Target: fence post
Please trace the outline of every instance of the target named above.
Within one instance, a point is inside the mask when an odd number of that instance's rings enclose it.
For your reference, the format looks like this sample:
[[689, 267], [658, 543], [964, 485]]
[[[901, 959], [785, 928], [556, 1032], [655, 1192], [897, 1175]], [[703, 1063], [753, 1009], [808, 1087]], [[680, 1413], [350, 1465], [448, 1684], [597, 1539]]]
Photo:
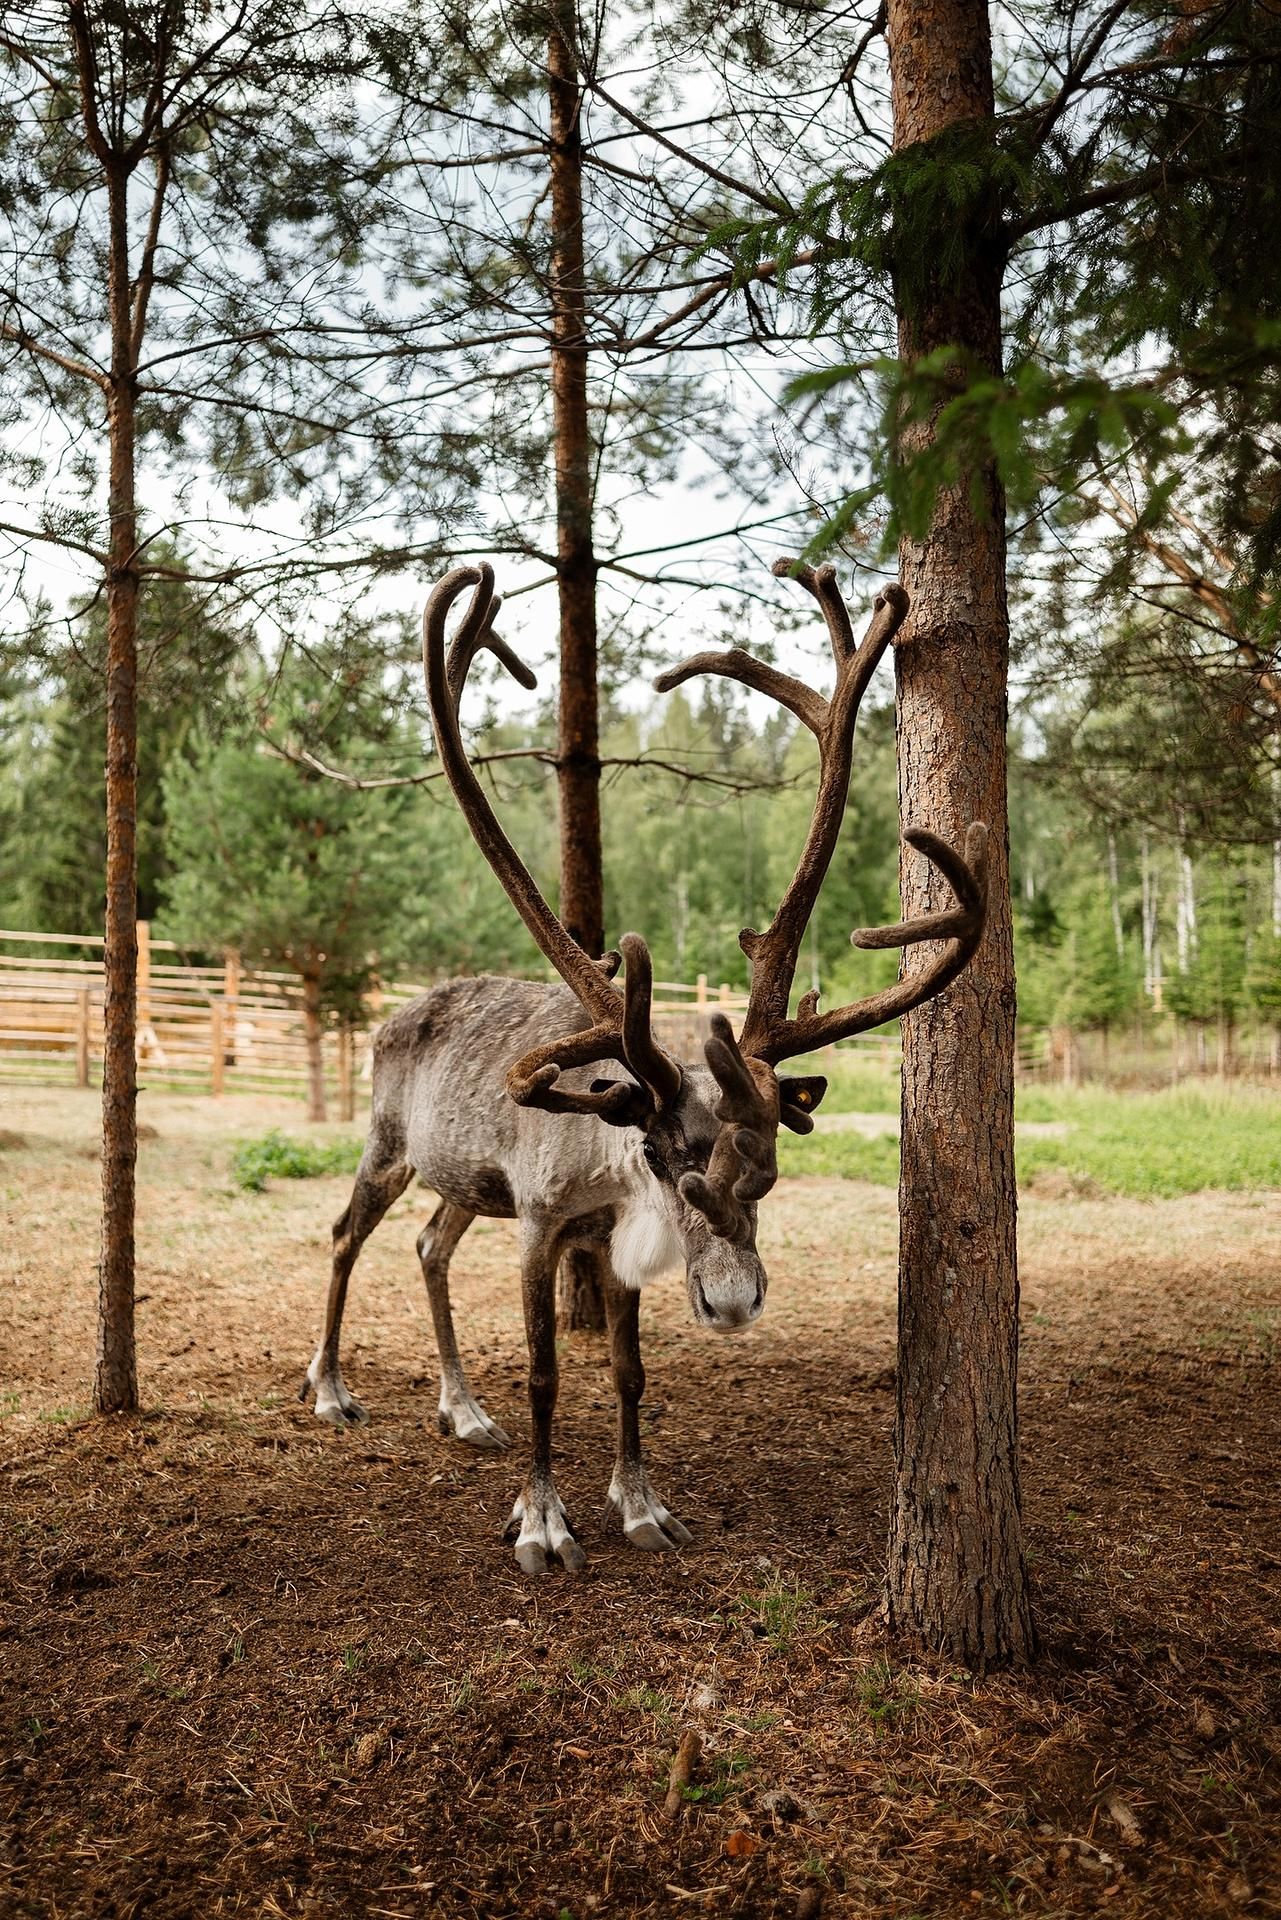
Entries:
[[76, 1039], [76, 1085], [80, 1088], [88, 1088], [90, 1073], [90, 989], [82, 988], [76, 992], [77, 1014]]
[[728, 1009], [731, 999], [731, 989], [729, 983], [721, 982], [719, 989], [719, 1002], [722, 1009]]
[[355, 1116], [353, 1061], [353, 1035], [351, 1026], [345, 1021], [338, 1030], [338, 1064], [339, 1118], [344, 1121], [352, 1121]]
[[235, 1040], [241, 977], [241, 962], [239, 950], [229, 948], [225, 951], [224, 966], [224, 995], [225, 1007], [224, 1044], [226, 1065], [236, 1065]]
[[697, 976], [696, 987], [696, 1007], [699, 1014], [704, 1016], [708, 1004], [707, 977], [705, 973], [701, 973]]
[[224, 1089], [225, 1041], [225, 1006], [222, 1000], [215, 998], [211, 1001], [210, 1016], [211, 1034], [210, 1038], [211, 1058], [211, 1092], [216, 1097], [222, 1095]]
[[140, 920], [136, 922], [136, 944], [137, 950], [136, 971], [135, 1048], [137, 1061], [141, 1063], [149, 1046], [154, 1045], [154, 1036], [151, 1027], [150, 990], [151, 958], [149, 922]]
[[137, 952], [137, 1023], [140, 1030], [150, 1023], [150, 974], [151, 970], [150, 923], [146, 921], [137, 921], [136, 926]]

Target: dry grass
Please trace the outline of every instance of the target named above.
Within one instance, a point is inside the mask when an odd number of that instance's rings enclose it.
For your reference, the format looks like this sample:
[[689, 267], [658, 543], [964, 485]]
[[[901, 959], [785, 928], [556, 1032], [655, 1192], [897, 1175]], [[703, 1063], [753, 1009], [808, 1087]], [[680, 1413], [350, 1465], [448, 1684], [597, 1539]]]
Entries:
[[[0, 1912], [41, 1916], [334, 1915], [851, 1915], [1263, 1915], [1277, 1912], [1281, 1528], [1273, 1352], [1281, 1315], [1281, 1216], [1275, 1196], [1206, 1195], [1165, 1202], [1029, 1199], [1024, 1208], [1026, 1504], [1046, 1656], [1035, 1674], [983, 1680], [900, 1658], [875, 1620], [893, 1404], [893, 1194], [841, 1181], [786, 1182], [765, 1209], [771, 1300], [762, 1325], [734, 1343], [699, 1335], [670, 1283], [646, 1299], [647, 1442], [654, 1481], [698, 1537], [680, 1558], [650, 1560], [602, 1529], [612, 1403], [598, 1343], [576, 1340], [564, 1356], [559, 1478], [591, 1559], [585, 1577], [525, 1582], [498, 1539], [520, 1463], [470, 1454], [436, 1434], [433, 1351], [411, 1245], [427, 1196], [410, 1193], [371, 1242], [353, 1284], [348, 1373], [376, 1424], [348, 1437], [321, 1429], [292, 1396], [314, 1338], [339, 1179], [238, 1193], [227, 1175], [233, 1139], [296, 1119], [283, 1104], [148, 1098], [142, 1164], [140, 1327], [147, 1414], [100, 1426], [83, 1419], [92, 1346], [96, 1188], [92, 1099], [25, 1091], [0, 1150], [7, 1252], [0, 1352], [0, 1483], [5, 1487], [0, 1599]], [[455, 1263], [460, 1328], [479, 1392], [508, 1429], [521, 1430], [522, 1347], [511, 1227], [478, 1222]], [[689, 1724], [703, 1733], [705, 1756], [676, 1823], [661, 1812], [672, 1754]]]

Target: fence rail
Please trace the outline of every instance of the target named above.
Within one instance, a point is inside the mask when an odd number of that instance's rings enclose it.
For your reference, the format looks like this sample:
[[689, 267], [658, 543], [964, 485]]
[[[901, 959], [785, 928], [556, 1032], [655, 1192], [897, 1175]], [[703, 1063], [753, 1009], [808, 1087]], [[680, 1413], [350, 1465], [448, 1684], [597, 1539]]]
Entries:
[[[138, 1065], [145, 1084], [215, 1094], [269, 1092], [303, 1096], [308, 1081], [300, 980], [287, 971], [253, 967], [231, 952], [217, 965], [187, 963], [175, 943], [151, 940], [148, 923], [138, 923]], [[103, 1049], [103, 937], [0, 930], [0, 1083], [89, 1085], [98, 1077]], [[1020, 1027], [1016, 1063], [1022, 1080], [1152, 1086], [1208, 1075], [1249, 1074], [1281, 1081], [1281, 1026], [1258, 1023], [1239, 1031], [1175, 1021], [1168, 1011], [1119, 1024], [1109, 1034]], [[395, 980], [382, 983], [368, 1001], [368, 1026], [327, 1025], [321, 1045], [326, 1094], [346, 1118], [368, 1094], [371, 1031], [391, 1012], [427, 991], [429, 983]], [[695, 982], [656, 981], [653, 1004], [656, 1029], [665, 1047], [680, 1058], [698, 1057], [712, 1012], [742, 1013], [747, 995], [699, 976]], [[841, 1043], [891, 1073], [902, 1061], [899, 1036], [879, 1034]]]
[[[187, 964], [175, 943], [152, 940], [148, 923], [138, 923], [137, 1059], [145, 1083], [213, 1093], [256, 1092], [304, 1093], [308, 1075], [300, 982], [292, 973], [250, 966], [233, 952], [219, 965]], [[0, 1082], [89, 1086], [97, 1076], [103, 1052], [103, 938], [0, 929]], [[372, 1029], [391, 1012], [427, 991], [429, 983], [396, 980], [383, 983], [369, 1000], [369, 1029], [328, 1023], [321, 1042], [326, 1089], [341, 1113], [352, 1114], [367, 1083]], [[660, 1036], [671, 1051], [688, 1053], [701, 1046], [712, 1011], [742, 1012], [747, 996], [699, 978], [695, 983], [656, 981], [653, 1013]]]
[[[243, 966], [239, 956], [230, 952], [219, 967], [167, 958], [180, 950], [172, 943], [152, 941], [147, 923], [138, 923], [137, 1058], [146, 1082], [209, 1092], [302, 1092], [308, 1070], [299, 981], [283, 971]], [[102, 936], [46, 935], [0, 928], [0, 994], [0, 1080], [89, 1086], [102, 1059], [104, 984], [102, 958], [67, 957], [62, 948], [102, 949]], [[321, 1041], [327, 1087], [344, 1111], [352, 1110], [368, 1036], [330, 1024]], [[382, 999], [388, 1010], [421, 990], [409, 985], [384, 989]]]

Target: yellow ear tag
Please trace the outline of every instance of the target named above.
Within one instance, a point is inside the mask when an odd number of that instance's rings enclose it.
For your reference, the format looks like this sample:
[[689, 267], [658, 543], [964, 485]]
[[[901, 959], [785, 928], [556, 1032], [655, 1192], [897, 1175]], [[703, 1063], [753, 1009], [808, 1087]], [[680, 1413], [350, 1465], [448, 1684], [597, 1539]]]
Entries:
[[803, 1107], [807, 1107], [811, 1102], [812, 1097], [810, 1093], [807, 1089], [800, 1089], [795, 1096], [797, 1103]]

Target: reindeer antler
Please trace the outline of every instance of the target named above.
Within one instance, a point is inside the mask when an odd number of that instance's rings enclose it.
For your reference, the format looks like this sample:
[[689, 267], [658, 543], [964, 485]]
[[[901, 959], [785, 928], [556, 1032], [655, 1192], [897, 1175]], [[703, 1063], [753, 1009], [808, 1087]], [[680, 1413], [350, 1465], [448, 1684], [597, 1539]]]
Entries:
[[777, 1180], [776, 1140], [780, 1116], [779, 1085], [771, 1067], [761, 1061], [744, 1058], [725, 1015], [717, 1013], [711, 1017], [711, 1035], [705, 1046], [705, 1055], [722, 1093], [715, 1114], [722, 1123], [705, 1174], [687, 1172], [678, 1183], [683, 1197], [702, 1212], [717, 1235], [740, 1242], [751, 1229], [745, 1207], [768, 1193]]
[[[618, 1125], [638, 1124], [648, 1110], [665, 1108], [679, 1093], [682, 1072], [654, 1039], [651, 1020], [652, 972], [648, 950], [639, 934], [624, 935], [619, 952], [596, 961], [572, 938], [545, 900], [498, 821], [467, 757], [457, 717], [467, 674], [478, 651], [490, 650], [523, 686], [533, 688], [536, 678], [492, 629], [501, 602], [494, 592], [493, 569], [484, 565], [454, 569], [433, 590], [424, 613], [424, 667], [437, 747], [446, 776], [475, 840], [541, 951], [576, 995], [591, 1024], [587, 1029], [553, 1039], [528, 1052], [507, 1071], [507, 1090], [516, 1102], [555, 1112], [593, 1114]], [[558, 1083], [561, 1070], [612, 1058], [634, 1074], [641, 1087], [619, 1084], [588, 1091], [564, 1089]], [[447, 653], [446, 623], [453, 604], [468, 586], [475, 587], [470, 604]], [[610, 981], [625, 957], [627, 969], [624, 995]]]
[[[774, 565], [775, 575], [793, 575], [818, 602], [827, 625], [837, 680], [830, 699], [739, 649], [698, 655], [655, 680], [658, 691], [668, 691], [697, 674], [711, 673], [731, 678], [782, 703], [817, 737], [820, 760], [819, 786], [809, 830], [798, 865], [769, 927], [762, 933], [745, 928], [739, 942], [753, 964], [749, 1004], [736, 1049], [738, 1064], [728, 1063], [721, 1036], [708, 1041], [705, 1054], [729, 1104], [745, 1070], [759, 1083], [760, 1074], [753, 1071], [865, 1030], [908, 1011], [941, 990], [964, 968], [980, 941], [986, 916], [986, 826], [976, 822], [967, 829], [965, 857], [925, 828], [907, 828], [902, 838], [932, 861], [951, 883], [959, 904], [953, 909], [881, 928], [857, 930], [851, 937], [861, 947], [907, 946], [928, 939], [947, 939], [950, 945], [925, 968], [877, 994], [820, 1016], [815, 993], [803, 995], [794, 1020], [787, 1015], [799, 949], [839, 836], [851, 770], [853, 735], [860, 703], [876, 667], [906, 617], [909, 597], [898, 582], [885, 587], [876, 599], [869, 629], [858, 645], [832, 565], [811, 569], [785, 558]], [[689, 1196], [711, 1219], [750, 1195], [743, 1183], [757, 1157], [739, 1120], [726, 1110], [707, 1182], [716, 1192]]]

